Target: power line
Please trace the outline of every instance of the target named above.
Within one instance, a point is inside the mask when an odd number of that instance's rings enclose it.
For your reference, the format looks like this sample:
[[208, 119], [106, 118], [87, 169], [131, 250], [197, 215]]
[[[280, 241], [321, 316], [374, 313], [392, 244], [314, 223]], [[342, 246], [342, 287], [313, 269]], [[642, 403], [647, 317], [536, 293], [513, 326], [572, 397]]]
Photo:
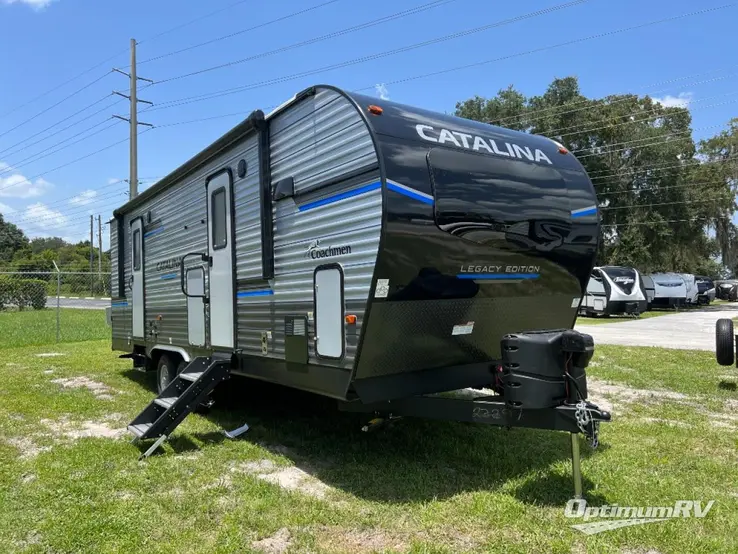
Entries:
[[[58, 170], [93, 156], [129, 140], [127, 136], [126, 138], [101, 148], [93, 152], [80, 157], [61, 165], [29, 178], [25, 179], [24, 183], [32, 184], [33, 180], [41, 177]], [[13, 183], [4, 187], [0, 187], [0, 191], [16, 186], [21, 183]], [[148, 128], [138, 133], [140, 135], [152, 129]]]
[[[738, 161], [738, 155], [726, 157], [725, 159], [700, 161], [693, 158], [677, 164], [671, 164], [667, 163], [649, 167], [647, 166], [640, 168], [634, 168], [626, 170], [613, 171], [610, 169], [588, 172], [589, 177], [595, 187], [606, 185], [608, 183], [595, 183], [594, 180], [605, 179], [610, 179], [645, 172], [654, 172], [663, 171], [669, 169], [680, 169], [707, 165], [711, 164], [724, 163], [730, 161]], [[605, 173], [607, 174], [591, 176], [596, 173]]]
[[[594, 107], [590, 98], [578, 101], [569, 103], [559, 106], [553, 106], [532, 111], [527, 113], [525, 116], [545, 114], [538, 118], [530, 119], [527, 121], [537, 121], [546, 117], [566, 115], [590, 109]], [[674, 83], [702, 75], [706, 75], [738, 67], [738, 63], [733, 65], [711, 71], [670, 79], [642, 87], [641, 88], [648, 88]], [[735, 73], [726, 76], [722, 76], [705, 80], [688, 83], [683, 87], [692, 87], [707, 83], [719, 81], [736, 75]], [[509, 121], [516, 121], [516, 116], [509, 117], [496, 120], [496, 124], [501, 125]], [[654, 91], [649, 95], [663, 93], [673, 89], [670, 87]], [[610, 106], [629, 100], [627, 98], [614, 101], [607, 105]], [[608, 97], [634, 94], [628, 91], [613, 95], [609, 95]], [[581, 108], [568, 111], [559, 111], [580, 106], [588, 104]], [[549, 110], [555, 113], [548, 114]]]
[[[45, 137], [14, 151], [7, 154], [11, 156], [32, 146], [55, 136], [70, 128], [75, 126], [114, 106], [123, 100], [116, 101], [61, 129]], [[0, 155], [39, 135], [68, 120], [107, 99], [111, 96], [107, 95], [69, 116], [30, 136], [0, 151]]]
[[[383, 81], [387, 85], [401, 84], [412, 81], [472, 68], [477, 68], [485, 65], [567, 46], [614, 35], [659, 24], [678, 20], [734, 6], [735, 4], [706, 9], [661, 19], [597, 34], [556, 44], [485, 60], [444, 69], [391, 81]], [[349, 66], [356, 65], [416, 48], [426, 45], [430, 40], [422, 43], [363, 57], [302, 72], [228, 89], [223, 89], [209, 93], [177, 99], [165, 103], [151, 110], [167, 109], [196, 102], [209, 100], [236, 93], [281, 83]], [[354, 90], [360, 92], [373, 89], [375, 85]], [[442, 37], [434, 41], [445, 40], [451, 40], [447, 37]]]
[[55, 150], [53, 148], [100, 126], [111, 120], [107, 119], [100, 122], [47, 148], [13, 164], [4, 170], [0, 170], [0, 176], [6, 173], [13, 171], [18, 168], [35, 162], [59, 152], [73, 145], [88, 139], [110, 128], [119, 122], [112, 122], [107, 126], [87, 136], [75, 141]]
[[71, 93], [47, 108], [0, 134], [0, 138], [28, 123], [34, 120], [40, 116], [87, 89], [100, 81], [110, 74], [106, 73]]
[[[248, 57], [165, 79], [159, 80], [157, 84], [160, 84], [194, 76], [221, 69], [292, 50], [362, 30], [429, 10], [436, 7], [456, 1], [457, 0], [434, 0], [432, 2], [353, 26], [286, 46], [257, 54]], [[575, 0], [577, 4], [589, 0]], [[332, 0], [325, 4], [330, 4], [339, 0]], [[486, 30], [487, 27], [479, 30]]]
[[301, 10], [289, 14], [254, 26], [219, 37], [181, 49], [170, 52], [144, 60], [137, 63], [140, 65], [168, 57], [189, 51], [198, 48], [202, 47], [243, 34], [249, 32], [301, 15], [340, 1], [341, 0], [329, 0], [329, 1]]

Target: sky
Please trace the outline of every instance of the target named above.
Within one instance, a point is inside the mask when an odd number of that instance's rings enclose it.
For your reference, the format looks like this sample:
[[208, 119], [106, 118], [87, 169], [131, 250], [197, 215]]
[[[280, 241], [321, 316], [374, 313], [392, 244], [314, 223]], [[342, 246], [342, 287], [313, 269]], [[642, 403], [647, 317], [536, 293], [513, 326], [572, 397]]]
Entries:
[[[453, 112], [456, 103], [477, 95], [490, 97], [510, 84], [528, 96], [543, 93], [554, 77], [578, 76], [583, 95], [593, 97], [623, 93], [647, 94], [668, 105], [690, 106], [696, 140], [718, 133], [738, 111], [738, 64], [732, 56], [734, 24], [738, 19], [738, 4], [713, 0], [620, 0], [532, 0], [522, 3], [487, 0], [381, 0], [359, 3], [348, 0], [285, 0], [277, 3], [252, 0], [174, 0], [107, 2], [96, 0], [0, 0], [0, 74], [0, 213], [32, 236], [59, 236], [75, 242], [89, 237], [89, 217], [101, 215], [104, 226], [128, 195], [129, 125], [112, 115], [129, 116], [128, 101], [112, 93], [129, 91], [129, 78], [113, 69], [129, 72], [131, 37], [137, 40], [138, 75], [155, 82], [139, 81], [139, 97], [154, 104], [139, 104], [139, 120], [155, 127], [140, 126], [138, 173], [142, 191], [208, 145], [256, 109], [269, 110], [310, 85], [330, 84], [441, 112]], [[615, 31], [721, 6], [725, 8], [620, 32]], [[107, 227], [103, 228], [104, 248], [109, 244]], [[364, 26], [383, 17], [382, 23]]]

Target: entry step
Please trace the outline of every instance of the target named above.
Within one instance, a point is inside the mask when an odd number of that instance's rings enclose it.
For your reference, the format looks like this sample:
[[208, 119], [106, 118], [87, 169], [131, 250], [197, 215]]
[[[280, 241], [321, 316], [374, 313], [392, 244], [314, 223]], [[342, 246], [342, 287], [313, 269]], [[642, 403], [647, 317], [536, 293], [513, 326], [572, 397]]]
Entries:
[[183, 379], [194, 382], [195, 381], [196, 381], [202, 376], [204, 372], [192, 372], [190, 373], [181, 373], [179, 376]]
[[171, 407], [178, 397], [168, 397], [166, 398], [158, 398], [154, 400], [155, 403], [167, 409]]
[[130, 425], [128, 426], [128, 430], [138, 437], [142, 437], [151, 426], [151, 423], [140, 423], [142, 424]]

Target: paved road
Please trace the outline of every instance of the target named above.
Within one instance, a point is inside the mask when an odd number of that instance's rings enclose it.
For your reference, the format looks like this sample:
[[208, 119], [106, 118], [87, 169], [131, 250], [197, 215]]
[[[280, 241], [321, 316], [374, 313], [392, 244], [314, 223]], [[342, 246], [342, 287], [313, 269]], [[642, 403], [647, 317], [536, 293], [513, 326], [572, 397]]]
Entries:
[[586, 325], [587, 318], [579, 318], [575, 327], [578, 331], [592, 335], [596, 344], [609, 344], [629, 346], [651, 346], [667, 348], [715, 351], [715, 322], [721, 318], [732, 318], [738, 316], [738, 303], [711, 306], [698, 310], [692, 310], [650, 318], [592, 325]]
[[[110, 299], [92, 298], [70, 298], [60, 297], [59, 302], [59, 306], [63, 308], [94, 309], [104, 309], [110, 305]], [[47, 307], [51, 308], [55, 308], [57, 304], [57, 300], [55, 296], [47, 297]]]

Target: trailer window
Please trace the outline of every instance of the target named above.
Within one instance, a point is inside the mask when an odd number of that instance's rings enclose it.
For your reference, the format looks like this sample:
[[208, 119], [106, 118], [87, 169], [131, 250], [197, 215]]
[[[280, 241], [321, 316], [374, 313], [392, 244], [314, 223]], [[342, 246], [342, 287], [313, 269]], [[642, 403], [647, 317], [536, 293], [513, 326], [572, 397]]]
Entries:
[[141, 265], [141, 261], [140, 242], [141, 241], [140, 230], [136, 229], [133, 233], [132, 239], [133, 245], [133, 270], [137, 271], [140, 270]]
[[224, 248], [227, 244], [227, 230], [226, 219], [227, 215], [226, 204], [226, 189], [222, 187], [212, 193], [211, 198], [211, 230], [213, 245], [215, 250]]

